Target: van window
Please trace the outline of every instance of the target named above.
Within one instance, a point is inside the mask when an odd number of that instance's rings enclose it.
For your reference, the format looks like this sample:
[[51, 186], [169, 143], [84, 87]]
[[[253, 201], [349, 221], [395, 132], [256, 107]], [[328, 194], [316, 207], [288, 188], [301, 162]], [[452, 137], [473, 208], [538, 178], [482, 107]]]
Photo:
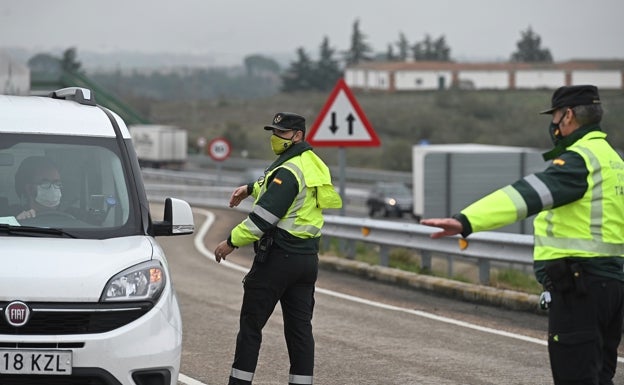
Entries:
[[[119, 230], [131, 235], [135, 230], [138, 215], [133, 208], [139, 205], [131, 203], [135, 196], [130, 190], [134, 185], [128, 175], [118, 149], [118, 143], [115, 138], [29, 134], [3, 134], [0, 138], [0, 223], [24, 226], [70, 229], [80, 237], [103, 238], [120, 235]], [[29, 210], [35, 211], [30, 215]]]

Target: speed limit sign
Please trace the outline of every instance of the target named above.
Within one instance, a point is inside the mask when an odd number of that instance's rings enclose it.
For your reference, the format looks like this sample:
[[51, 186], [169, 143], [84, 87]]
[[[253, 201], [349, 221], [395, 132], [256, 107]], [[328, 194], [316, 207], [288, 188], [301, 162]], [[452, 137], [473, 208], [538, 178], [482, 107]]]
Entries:
[[231, 152], [231, 146], [228, 140], [224, 138], [215, 138], [208, 143], [208, 151], [209, 155], [213, 160], [218, 161], [222, 161], [228, 158]]

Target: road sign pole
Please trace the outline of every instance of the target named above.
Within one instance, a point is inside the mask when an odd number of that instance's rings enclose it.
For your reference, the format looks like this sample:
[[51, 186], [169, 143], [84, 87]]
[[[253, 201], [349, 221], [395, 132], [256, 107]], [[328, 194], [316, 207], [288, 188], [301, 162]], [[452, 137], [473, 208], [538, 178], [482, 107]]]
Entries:
[[339, 171], [339, 193], [342, 198], [343, 203], [340, 212], [340, 216], [345, 216], [346, 210], [346, 191], [345, 184], [346, 176], [345, 178], [346, 172], [346, 151], [345, 147], [339, 147], [338, 153]]
[[[339, 147], [338, 150], [339, 176], [339, 193], [342, 199], [342, 206], [340, 209], [340, 216], [346, 216], [346, 201], [347, 203], [346, 194], [346, 189], [345, 185], [346, 175], [346, 147]], [[345, 254], [347, 247], [346, 243], [344, 239], [340, 239], [339, 244], [339, 250]]]

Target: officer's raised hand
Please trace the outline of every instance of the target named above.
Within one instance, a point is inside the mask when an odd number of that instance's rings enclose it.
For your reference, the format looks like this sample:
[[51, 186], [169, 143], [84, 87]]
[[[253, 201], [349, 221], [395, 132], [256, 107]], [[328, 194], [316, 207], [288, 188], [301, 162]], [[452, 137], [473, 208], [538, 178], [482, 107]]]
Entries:
[[247, 185], [243, 185], [238, 187], [237, 187], [232, 194], [230, 198], [229, 205], [230, 208], [236, 207], [241, 201], [248, 197], [248, 194]]

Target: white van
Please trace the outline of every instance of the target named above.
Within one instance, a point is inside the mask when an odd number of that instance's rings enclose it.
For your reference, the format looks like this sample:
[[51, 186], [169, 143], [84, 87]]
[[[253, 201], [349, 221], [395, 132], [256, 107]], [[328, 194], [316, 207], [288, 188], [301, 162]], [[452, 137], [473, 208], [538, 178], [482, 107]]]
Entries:
[[181, 316], [164, 253], [154, 236], [191, 234], [195, 229], [191, 209], [186, 201], [170, 198], [165, 199], [163, 221], [152, 221], [139, 166], [126, 125], [117, 114], [96, 104], [93, 93], [89, 89], [67, 88], [54, 92], [49, 96], [0, 96], [0, 297], [0, 384], [37, 384], [176, 385], [178, 376], [182, 341]]

